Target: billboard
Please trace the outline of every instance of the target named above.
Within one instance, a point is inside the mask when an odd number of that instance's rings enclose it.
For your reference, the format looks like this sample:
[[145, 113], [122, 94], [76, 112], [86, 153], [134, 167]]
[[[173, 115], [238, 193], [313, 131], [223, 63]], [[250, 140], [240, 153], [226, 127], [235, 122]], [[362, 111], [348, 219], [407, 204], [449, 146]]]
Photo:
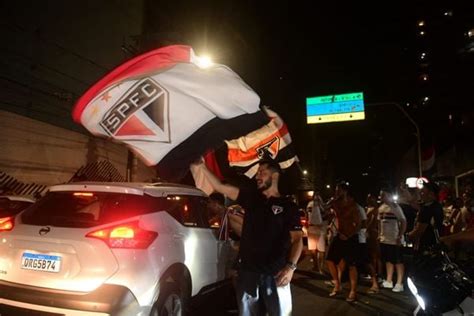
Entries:
[[307, 124], [313, 124], [333, 122], [346, 121], [363, 120], [365, 119], [364, 104], [364, 99], [362, 91], [357, 93], [353, 93], [333, 95], [313, 97], [306, 99]]

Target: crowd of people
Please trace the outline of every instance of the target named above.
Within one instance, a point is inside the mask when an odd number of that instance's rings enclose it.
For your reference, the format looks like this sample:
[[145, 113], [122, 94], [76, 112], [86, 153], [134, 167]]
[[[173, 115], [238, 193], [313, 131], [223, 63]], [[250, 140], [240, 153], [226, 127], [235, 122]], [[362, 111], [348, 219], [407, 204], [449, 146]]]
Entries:
[[350, 288], [346, 300], [350, 302], [357, 300], [357, 283], [359, 274], [363, 270], [369, 274], [372, 283], [367, 293], [372, 294], [378, 293], [381, 288], [390, 289], [394, 292], [403, 292], [406, 266], [405, 257], [426, 251], [437, 242], [440, 237], [474, 228], [473, 204], [472, 195], [468, 188], [461, 198], [452, 199], [448, 196], [444, 201], [439, 201], [439, 187], [434, 183], [425, 183], [422, 189], [413, 189], [401, 184], [395, 191], [384, 187], [376, 194], [368, 194], [364, 208], [356, 202], [349, 185], [345, 182], [341, 182], [336, 187], [334, 195], [326, 203], [316, 191], [313, 198], [307, 205], [308, 222], [308, 249], [312, 256], [313, 270], [323, 274], [326, 266], [332, 279], [329, 283], [333, 288], [329, 294], [330, 298], [342, 293], [341, 278], [347, 266]]
[[[372, 281], [367, 293], [375, 294], [388, 289], [396, 293], [403, 292], [407, 268], [406, 256], [424, 252], [437, 243], [440, 236], [474, 228], [473, 203], [470, 191], [466, 191], [460, 199], [448, 199], [440, 204], [438, 186], [433, 182], [425, 183], [422, 189], [412, 189], [403, 184], [395, 190], [383, 188], [375, 194], [368, 194], [364, 206], [357, 203], [351, 188], [347, 182], [341, 182], [335, 186], [334, 195], [325, 202], [317, 191], [307, 206], [307, 218], [308, 248], [315, 272], [330, 275], [332, 281], [326, 281], [332, 288], [327, 295], [331, 297], [342, 295], [342, 283], [347, 272], [350, 287], [345, 299], [349, 302], [357, 301], [358, 283], [362, 272], [366, 272]], [[292, 309], [290, 284], [303, 249], [302, 234], [302, 224], [297, 203], [293, 197], [286, 196], [279, 191], [280, 167], [271, 161], [262, 161], [255, 178], [255, 186], [246, 185], [238, 187], [222, 182], [209, 171], [202, 162], [194, 164], [191, 168], [198, 168], [209, 181], [216, 193], [211, 194], [209, 202], [214, 215], [210, 222], [211, 226], [226, 222], [231, 229], [231, 238], [240, 240], [239, 253], [234, 266], [236, 271], [235, 285], [240, 315], [290, 315]], [[224, 206], [224, 196], [226, 201], [232, 201], [232, 206]]]

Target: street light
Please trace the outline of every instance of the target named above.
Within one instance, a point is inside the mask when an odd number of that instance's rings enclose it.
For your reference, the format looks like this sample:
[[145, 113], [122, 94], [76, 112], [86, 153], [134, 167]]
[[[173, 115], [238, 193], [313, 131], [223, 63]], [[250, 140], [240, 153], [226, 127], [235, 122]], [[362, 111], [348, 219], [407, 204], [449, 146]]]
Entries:
[[308, 171], [307, 170], [303, 170], [303, 175], [307, 175], [308, 173]]
[[326, 186], [327, 189], [330, 189], [331, 187], [328, 183]]

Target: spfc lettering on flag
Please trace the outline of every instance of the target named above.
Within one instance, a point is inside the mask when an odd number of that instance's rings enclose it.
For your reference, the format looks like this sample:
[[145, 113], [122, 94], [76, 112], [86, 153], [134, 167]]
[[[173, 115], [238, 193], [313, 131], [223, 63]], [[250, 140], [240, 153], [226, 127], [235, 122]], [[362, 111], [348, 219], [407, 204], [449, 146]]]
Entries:
[[141, 137], [139, 138], [163, 142], [170, 142], [168, 107], [168, 92], [154, 80], [151, 78], [145, 78], [140, 80], [124, 93], [122, 96], [106, 113], [100, 122], [100, 126], [110, 135], [114, 137], [125, 138], [130, 138]]

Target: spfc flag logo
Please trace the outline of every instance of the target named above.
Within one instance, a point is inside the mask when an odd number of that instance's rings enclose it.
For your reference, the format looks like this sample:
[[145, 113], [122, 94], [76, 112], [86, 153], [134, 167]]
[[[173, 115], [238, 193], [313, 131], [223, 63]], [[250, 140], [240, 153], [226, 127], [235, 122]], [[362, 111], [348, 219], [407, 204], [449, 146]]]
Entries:
[[161, 142], [170, 143], [168, 92], [154, 80], [151, 78], [144, 78], [133, 84], [111, 108], [106, 113], [100, 122], [101, 127], [110, 135], [116, 138], [127, 139], [139, 138]]
[[277, 136], [260, 146], [256, 148], [257, 155], [260, 160], [263, 159], [269, 158], [274, 159], [277, 157], [279, 151], [280, 143], [280, 138]]
[[283, 207], [281, 206], [276, 205], [272, 205], [272, 210], [274, 214], [275, 215], [279, 214], [283, 212]]

